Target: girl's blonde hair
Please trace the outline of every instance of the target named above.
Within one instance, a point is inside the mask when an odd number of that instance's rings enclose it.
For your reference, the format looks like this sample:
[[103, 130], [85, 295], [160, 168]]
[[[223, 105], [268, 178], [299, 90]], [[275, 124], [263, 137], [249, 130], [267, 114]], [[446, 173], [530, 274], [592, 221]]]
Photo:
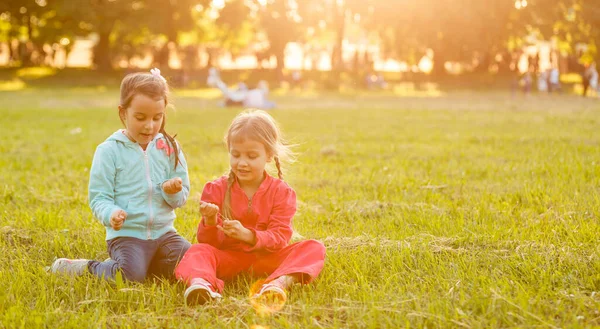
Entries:
[[[232, 143], [248, 139], [259, 142], [264, 145], [268, 157], [272, 156], [276, 166], [279, 179], [283, 179], [283, 172], [281, 166], [282, 159], [293, 163], [294, 155], [290, 147], [283, 138], [278, 125], [272, 117], [264, 111], [261, 110], [249, 109], [237, 115], [232, 122], [225, 136], [225, 143], [229, 152]], [[228, 183], [223, 204], [223, 215], [227, 218], [232, 219], [231, 206], [231, 196], [230, 191], [235, 179], [235, 175], [231, 167], [228, 176]]]
[[[120, 103], [121, 109], [119, 115], [121, 122], [125, 125], [122, 112], [127, 110], [136, 94], [142, 94], [156, 101], [162, 99], [164, 100], [165, 108], [168, 104], [169, 94], [169, 87], [165, 79], [160, 74], [144, 73], [133, 73], [125, 76], [121, 83], [120, 90]], [[174, 151], [175, 158], [174, 165], [176, 169], [179, 162], [179, 149], [175, 139], [176, 135], [172, 136], [167, 133], [164, 128], [166, 123], [166, 114], [165, 112], [159, 132], [163, 134]]]

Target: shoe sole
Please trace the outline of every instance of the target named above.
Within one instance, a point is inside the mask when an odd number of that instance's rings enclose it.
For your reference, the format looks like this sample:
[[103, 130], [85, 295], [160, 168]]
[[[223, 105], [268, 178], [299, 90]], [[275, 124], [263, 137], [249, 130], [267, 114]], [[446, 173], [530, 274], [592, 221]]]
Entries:
[[253, 298], [260, 298], [266, 296], [278, 296], [279, 299], [283, 299], [283, 300], [287, 299], [287, 294], [282, 288], [275, 286], [270, 286], [269, 288], [254, 295]]
[[272, 290], [263, 293], [252, 297], [256, 300], [270, 303], [285, 303], [287, 300], [287, 295], [278, 291], [274, 291]]
[[206, 288], [202, 287], [198, 287], [194, 289], [194, 286], [187, 289], [184, 296], [186, 301], [186, 305], [190, 306], [197, 305], [202, 305], [215, 300], [221, 298], [220, 294], [206, 290]]

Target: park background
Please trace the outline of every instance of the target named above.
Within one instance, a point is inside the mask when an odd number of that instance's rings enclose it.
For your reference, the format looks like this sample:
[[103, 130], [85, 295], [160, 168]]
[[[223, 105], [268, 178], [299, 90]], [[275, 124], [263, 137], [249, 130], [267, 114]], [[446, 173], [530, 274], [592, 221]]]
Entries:
[[[600, 206], [599, 93], [592, 88], [582, 98], [584, 71], [599, 59], [600, 2], [591, 0], [336, 0], [139, 0], [6, 0], [0, 6], [0, 176], [0, 328], [188, 327], [243, 328], [590, 328], [600, 326], [600, 248], [598, 242]], [[188, 161], [192, 188], [190, 202], [177, 212], [176, 226], [182, 235], [193, 242], [198, 221], [197, 197], [205, 183], [228, 171], [228, 157], [222, 139], [230, 121], [242, 108], [219, 108], [220, 91], [205, 84], [209, 68], [216, 67], [227, 84], [267, 82], [277, 107], [270, 111], [296, 149], [298, 162], [284, 166], [285, 180], [297, 191], [299, 208], [293, 224], [302, 237], [322, 240], [328, 249], [325, 270], [313, 286], [294, 288], [285, 307], [278, 314], [257, 314], [248, 301], [249, 288], [257, 278], [243, 277], [227, 286], [223, 302], [202, 307], [185, 307], [182, 285], [159, 281], [140, 284], [103, 282], [90, 277], [73, 278], [50, 275], [45, 269], [58, 257], [106, 259], [103, 227], [93, 218], [86, 199], [89, 170], [95, 147], [121, 126], [117, 113], [119, 82], [128, 73], [158, 67], [173, 89], [166, 130], [177, 134]], [[561, 89], [553, 93], [537, 90], [539, 77], [550, 68], [559, 68]], [[535, 80], [528, 92], [522, 78], [528, 74]]]

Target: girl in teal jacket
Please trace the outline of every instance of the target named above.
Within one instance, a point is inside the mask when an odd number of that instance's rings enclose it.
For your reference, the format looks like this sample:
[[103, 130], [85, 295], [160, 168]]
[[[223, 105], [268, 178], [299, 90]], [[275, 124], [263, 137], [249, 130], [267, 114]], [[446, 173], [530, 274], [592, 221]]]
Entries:
[[119, 271], [126, 280], [141, 282], [150, 276], [171, 277], [177, 263], [191, 245], [177, 233], [173, 225], [175, 217], [174, 209], [184, 205], [189, 195], [189, 181], [186, 161], [179, 145], [164, 129], [169, 87], [156, 68], [149, 73], [137, 73], [126, 76], [122, 82], [119, 116], [126, 129], [119, 129], [97, 147], [90, 172], [89, 191], [89, 203], [95, 218], [105, 227], [107, 246], [110, 259], [103, 262], [84, 259], [56, 259], [51, 268], [52, 272], [79, 275], [89, 272], [97, 276], [113, 280]]

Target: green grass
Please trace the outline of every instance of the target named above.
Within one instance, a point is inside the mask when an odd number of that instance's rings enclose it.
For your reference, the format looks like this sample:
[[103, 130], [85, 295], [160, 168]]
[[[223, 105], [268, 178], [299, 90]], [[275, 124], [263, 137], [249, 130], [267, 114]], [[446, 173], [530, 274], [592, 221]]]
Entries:
[[[44, 269], [57, 257], [107, 258], [103, 228], [94, 220], [86, 202], [88, 172], [95, 147], [120, 126], [116, 111], [118, 92], [112, 89], [30, 89], [1, 93], [0, 198], [0, 324], [2, 328], [116, 327], [315, 328], [395, 328], [402, 327], [455, 328], [540, 327], [580, 328], [600, 326], [600, 150], [600, 101], [572, 96], [539, 96], [511, 98], [501, 93], [458, 93], [435, 98], [379, 96], [291, 95], [277, 96], [282, 108], [271, 112], [292, 142], [297, 143], [298, 162], [285, 168], [287, 181], [296, 189], [300, 207], [293, 225], [303, 236], [322, 240], [328, 248], [325, 269], [313, 286], [294, 289], [285, 308], [277, 315], [262, 318], [253, 311], [246, 297], [253, 278], [242, 278], [226, 286], [224, 301], [207, 307], [187, 308], [182, 301], [183, 285], [164, 282], [111, 284], [90, 277], [72, 278], [49, 275]], [[167, 131], [177, 132], [188, 159], [193, 198], [178, 212], [177, 228], [192, 242], [198, 220], [196, 199], [204, 183], [227, 171], [228, 161], [221, 137], [237, 110], [216, 108], [214, 100], [188, 92], [174, 98], [177, 108], [168, 117]]]

